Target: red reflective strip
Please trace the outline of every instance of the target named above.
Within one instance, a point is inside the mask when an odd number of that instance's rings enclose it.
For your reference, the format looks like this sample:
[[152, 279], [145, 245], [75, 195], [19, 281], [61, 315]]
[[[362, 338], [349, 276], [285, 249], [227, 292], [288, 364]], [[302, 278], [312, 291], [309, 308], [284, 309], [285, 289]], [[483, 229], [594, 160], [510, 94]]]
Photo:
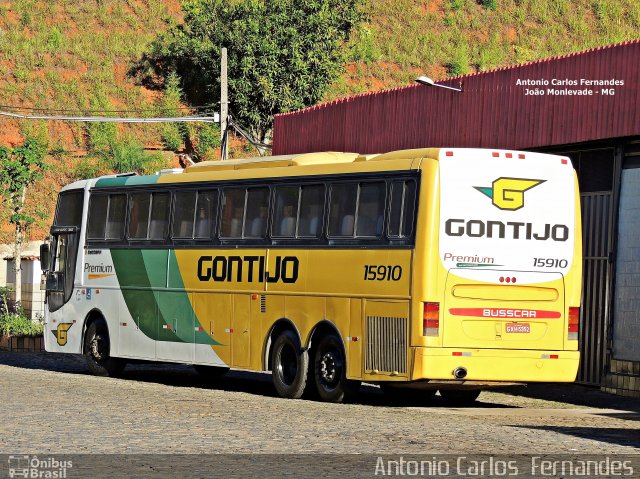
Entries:
[[453, 152], [451, 151], [446, 151], [446, 156], [453, 156]]
[[492, 152], [492, 156], [495, 157], [499, 157], [499, 152]]
[[566, 159], [561, 159], [561, 163], [566, 165], [568, 163]]
[[550, 359], [557, 359], [560, 357], [556, 354], [554, 355], [553, 353], [551, 356], [550, 354]]
[[512, 153], [506, 153], [506, 158], [511, 158], [513, 157]]
[[452, 352], [452, 356], [462, 356], [462, 352]]
[[579, 327], [578, 324], [569, 324], [568, 328], [568, 332], [573, 332], [577, 333], [579, 331]]
[[518, 154], [518, 158], [521, 159], [525, 159], [525, 154]]
[[448, 310], [451, 315], [458, 316], [483, 317], [490, 318], [525, 318], [548, 319], [555, 319], [561, 317], [561, 313], [556, 311], [536, 310], [510, 309], [506, 308], [452, 308]]

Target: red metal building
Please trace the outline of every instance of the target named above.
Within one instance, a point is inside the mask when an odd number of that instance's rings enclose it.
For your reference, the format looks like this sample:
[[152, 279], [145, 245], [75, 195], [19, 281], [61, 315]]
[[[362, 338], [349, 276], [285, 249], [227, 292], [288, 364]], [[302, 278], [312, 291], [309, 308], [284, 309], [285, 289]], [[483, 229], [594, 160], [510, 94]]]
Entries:
[[[463, 88], [462, 94], [444, 89], [415, 85], [355, 96], [276, 116], [274, 122], [273, 155], [316, 151], [346, 151], [362, 153], [377, 153], [400, 149], [424, 147], [482, 147], [524, 149], [576, 143], [619, 137], [640, 135], [640, 40], [509, 67], [452, 78], [442, 83]], [[547, 89], [562, 90], [566, 88], [574, 91], [591, 90], [593, 95], [547, 95]], [[584, 85], [581, 80], [616, 80], [624, 85]], [[545, 95], [525, 95], [525, 90], [543, 89]], [[547, 85], [527, 86], [518, 83], [541, 80]], [[578, 85], [552, 85], [566, 80], [577, 81]]]
[[640, 397], [640, 192], [640, 39], [559, 57], [448, 79], [441, 84], [463, 88], [461, 92], [416, 84], [391, 90], [355, 96], [276, 116], [274, 122], [273, 155], [320, 151], [346, 151], [366, 154], [421, 147], [479, 147], [534, 150], [560, 153], [570, 157], [578, 173], [581, 189], [584, 260], [583, 296], [580, 334], [582, 358], [578, 381], [599, 386], [606, 390]]

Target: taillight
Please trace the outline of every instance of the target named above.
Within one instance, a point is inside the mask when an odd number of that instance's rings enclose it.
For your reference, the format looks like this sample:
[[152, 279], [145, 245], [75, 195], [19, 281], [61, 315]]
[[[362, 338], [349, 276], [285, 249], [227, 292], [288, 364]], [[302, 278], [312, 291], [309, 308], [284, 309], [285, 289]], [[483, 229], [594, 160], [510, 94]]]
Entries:
[[439, 303], [424, 303], [423, 316], [423, 336], [439, 336]]
[[568, 322], [568, 334], [567, 338], [570, 340], [577, 340], [578, 338], [579, 327], [580, 307], [569, 307]]

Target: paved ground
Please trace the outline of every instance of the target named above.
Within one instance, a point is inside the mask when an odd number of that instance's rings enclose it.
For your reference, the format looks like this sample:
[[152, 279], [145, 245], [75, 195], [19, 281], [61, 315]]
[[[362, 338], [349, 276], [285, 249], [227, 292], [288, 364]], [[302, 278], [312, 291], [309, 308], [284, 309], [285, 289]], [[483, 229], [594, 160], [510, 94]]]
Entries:
[[0, 352], [0, 454], [42, 454], [98, 452], [113, 453], [302, 453], [427, 454], [476, 453], [483, 454], [640, 453], [640, 401], [616, 397], [578, 386], [539, 386], [482, 393], [476, 408], [448, 408], [437, 398], [419, 407], [399, 407], [389, 403], [375, 386], [363, 386], [358, 403], [337, 405], [303, 400], [285, 400], [277, 397], [267, 374], [232, 372], [225, 378], [214, 383], [200, 377], [188, 366], [144, 365], [128, 366], [123, 379], [100, 378], [89, 375], [82, 358], [61, 355]]

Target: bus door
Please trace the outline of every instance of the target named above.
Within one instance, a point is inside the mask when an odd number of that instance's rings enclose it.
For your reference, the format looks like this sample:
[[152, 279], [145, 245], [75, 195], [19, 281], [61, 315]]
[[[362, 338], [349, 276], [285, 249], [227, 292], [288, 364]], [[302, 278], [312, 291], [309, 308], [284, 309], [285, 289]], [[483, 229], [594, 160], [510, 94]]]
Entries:
[[53, 312], [61, 308], [71, 297], [73, 291], [75, 271], [78, 247], [79, 233], [79, 228], [74, 226], [58, 227], [54, 226], [51, 231], [52, 237], [51, 249], [53, 254], [50, 261], [51, 269], [47, 272], [46, 281], [46, 298], [49, 311]]

